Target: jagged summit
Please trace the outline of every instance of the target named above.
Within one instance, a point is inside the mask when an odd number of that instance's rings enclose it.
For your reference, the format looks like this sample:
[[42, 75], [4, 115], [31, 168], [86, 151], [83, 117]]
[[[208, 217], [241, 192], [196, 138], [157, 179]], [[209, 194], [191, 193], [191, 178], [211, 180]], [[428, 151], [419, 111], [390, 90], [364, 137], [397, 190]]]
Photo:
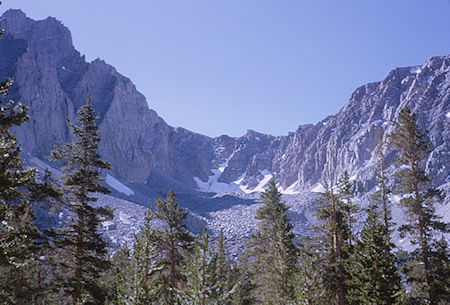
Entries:
[[6, 56], [0, 59], [0, 77], [13, 77], [17, 86], [14, 93], [24, 103], [30, 106], [31, 121], [18, 131], [25, 152], [32, 156], [45, 160], [54, 142], [67, 142], [68, 132], [63, 119], [67, 116], [72, 119], [79, 106], [84, 102], [87, 92], [91, 92], [94, 109], [101, 114], [100, 129], [103, 137], [100, 150], [104, 158], [113, 164], [116, 170], [113, 175], [127, 183], [143, 184], [154, 176], [165, 177], [193, 190], [217, 192], [224, 190], [246, 192], [259, 191], [269, 175], [274, 175], [280, 187], [291, 192], [311, 189], [321, 183], [328, 167], [332, 166], [336, 178], [346, 170], [358, 181], [360, 190], [372, 188], [374, 175], [373, 154], [376, 127], [382, 123], [386, 133], [390, 131], [390, 124], [402, 107], [407, 106], [418, 112], [419, 122], [429, 130], [435, 152], [428, 162], [429, 171], [438, 178], [438, 183], [443, 183], [449, 174], [448, 161], [449, 116], [449, 71], [450, 55], [434, 57], [421, 66], [393, 69], [384, 80], [364, 85], [354, 91], [350, 99], [336, 115], [332, 115], [315, 124], [302, 125], [286, 136], [275, 137], [250, 130], [241, 137], [224, 136], [212, 138], [181, 128], [173, 128], [148, 107], [145, 97], [137, 91], [131, 80], [118, 73], [115, 68], [100, 59], [88, 63], [73, 46], [70, 31], [53, 17], [35, 22], [19, 10], [9, 10], [0, 17], [0, 25], [7, 32], [0, 42], [0, 48]]
[[[113, 193], [100, 199], [99, 204], [117, 207], [115, 221], [104, 227], [112, 244], [118, 246], [126, 240], [132, 241], [144, 217], [144, 209], [134, 203], [145, 205], [174, 188], [180, 203], [191, 211], [189, 225], [193, 232], [200, 232], [205, 223], [213, 233], [224, 232], [234, 256], [256, 225], [254, 215], [260, 204], [258, 194], [274, 176], [290, 207], [289, 214], [298, 235], [304, 232], [312, 221], [314, 192], [320, 191], [330, 168], [334, 179], [348, 171], [360, 195], [374, 188], [375, 160], [374, 151], [377, 127], [382, 125], [385, 136], [392, 130], [392, 123], [402, 107], [407, 106], [417, 113], [420, 125], [429, 131], [429, 137], [432, 143], [432, 152], [427, 162], [427, 170], [437, 185], [450, 194], [450, 55], [434, 57], [421, 66], [394, 69], [384, 80], [360, 86], [338, 113], [327, 117], [315, 124], [301, 125], [286, 136], [272, 136], [249, 130], [241, 137], [222, 136], [213, 138], [196, 133], [180, 127], [172, 128], [149, 107], [145, 98], [129, 79], [117, 72], [115, 68], [100, 59], [88, 63], [73, 46], [70, 31], [53, 17], [35, 22], [19, 10], [9, 10], [0, 17], [0, 27], [6, 30], [0, 41], [0, 80], [10, 76], [14, 82], [10, 97], [29, 106], [30, 120], [16, 130], [23, 150], [23, 155], [30, 165], [43, 169], [49, 166], [48, 158], [54, 142], [65, 143], [70, 141], [70, 134], [64, 118], [74, 121], [76, 111], [85, 101], [87, 92], [91, 92], [93, 107], [100, 114], [99, 129], [102, 138], [99, 149], [103, 159], [113, 163], [114, 171], [107, 172], [106, 181]], [[450, 220], [448, 200], [439, 212]], [[385, 154], [390, 162], [395, 155], [388, 149]]]

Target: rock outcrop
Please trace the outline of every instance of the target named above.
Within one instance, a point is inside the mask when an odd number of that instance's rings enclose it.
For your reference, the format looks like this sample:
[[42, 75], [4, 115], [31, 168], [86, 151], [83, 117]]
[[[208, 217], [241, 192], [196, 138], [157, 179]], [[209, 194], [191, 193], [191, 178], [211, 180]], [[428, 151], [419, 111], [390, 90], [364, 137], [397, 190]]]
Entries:
[[[66, 143], [71, 137], [65, 121], [66, 116], [73, 122], [77, 111], [90, 91], [94, 108], [101, 116], [99, 123], [102, 138], [100, 150], [103, 157], [113, 164], [115, 176], [125, 183], [145, 184], [150, 177], [164, 177], [192, 189], [215, 192], [227, 190], [242, 192], [261, 190], [270, 175], [274, 175], [281, 188], [287, 193], [309, 190], [322, 182], [330, 172], [334, 179], [347, 170], [358, 183], [360, 191], [371, 189], [374, 179], [374, 147], [377, 126], [381, 126], [385, 135], [392, 130], [392, 124], [401, 108], [407, 106], [416, 112], [421, 126], [428, 130], [433, 149], [426, 166], [438, 186], [447, 181], [450, 174], [450, 56], [433, 57], [422, 66], [395, 69], [382, 81], [359, 87], [338, 114], [330, 116], [317, 124], [303, 125], [286, 136], [275, 137], [249, 130], [244, 136], [235, 138], [226, 136], [211, 138], [180, 128], [173, 128], [148, 107], [145, 97], [137, 91], [132, 82], [103, 61], [98, 59], [88, 63], [73, 46], [70, 32], [62, 23], [51, 17], [38, 21], [28, 18], [19, 10], [8, 10], [0, 19], [0, 26], [6, 30], [0, 41], [0, 79], [11, 77], [15, 84], [10, 96], [29, 106], [30, 121], [18, 128], [17, 132], [26, 155], [44, 160], [48, 157], [54, 142]], [[392, 152], [387, 151], [388, 156], [392, 159]]]

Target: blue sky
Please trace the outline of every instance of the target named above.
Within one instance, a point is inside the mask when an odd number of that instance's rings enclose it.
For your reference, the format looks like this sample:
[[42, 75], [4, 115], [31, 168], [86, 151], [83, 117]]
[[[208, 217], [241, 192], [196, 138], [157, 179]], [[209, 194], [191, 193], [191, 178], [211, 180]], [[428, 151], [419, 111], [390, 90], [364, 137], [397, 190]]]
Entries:
[[249, 129], [276, 135], [283, 135], [295, 130], [299, 124], [315, 123], [329, 115], [337, 112], [347, 101], [354, 90], [365, 83], [382, 80], [392, 68], [423, 64], [430, 56], [450, 54], [450, 0], [444, 0], [235, 0], [133, 0], [129, 1], [103, 0], [3, 0], [2, 11], [11, 8], [20, 8], [30, 17], [37, 19], [53, 16], [59, 19], [71, 30], [75, 47], [90, 60], [99, 57], [117, 68], [119, 72], [130, 78], [147, 98], [150, 108], [156, 110], [171, 126], [179, 126], [210, 136], [225, 134], [239, 136]]

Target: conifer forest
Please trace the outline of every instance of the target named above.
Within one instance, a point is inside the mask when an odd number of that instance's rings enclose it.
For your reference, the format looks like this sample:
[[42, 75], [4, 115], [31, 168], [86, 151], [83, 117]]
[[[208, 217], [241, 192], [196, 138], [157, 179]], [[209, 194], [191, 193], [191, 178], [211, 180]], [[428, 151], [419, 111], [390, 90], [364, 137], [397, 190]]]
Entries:
[[[91, 95], [87, 91], [74, 121], [67, 120], [67, 129], [71, 134], [72, 142], [55, 144], [49, 159], [61, 168], [61, 176], [54, 176], [50, 170], [40, 175], [33, 167], [24, 165], [21, 155], [21, 144], [14, 133], [34, 118], [28, 114], [28, 107], [9, 99], [8, 94], [15, 85], [11, 79], [4, 79], [0, 85], [0, 251], [0, 305], [39, 305], [139, 305], [155, 304], [162, 305], [276, 305], [441, 305], [450, 304], [450, 269], [448, 237], [449, 225], [440, 218], [435, 209], [443, 202], [445, 194], [433, 185], [424, 163], [431, 151], [427, 130], [422, 130], [417, 122], [416, 113], [405, 106], [392, 124], [394, 129], [387, 137], [378, 131], [376, 150], [377, 162], [376, 191], [371, 194], [369, 207], [363, 211], [355, 201], [355, 185], [347, 172], [334, 182], [334, 168], [328, 168], [328, 178], [318, 198], [314, 214], [318, 221], [306, 236], [296, 236], [276, 180], [272, 178], [261, 194], [262, 205], [256, 212], [257, 229], [248, 238], [245, 248], [236, 259], [231, 259], [222, 233], [213, 237], [206, 226], [200, 235], [191, 233], [186, 226], [188, 211], [179, 205], [176, 193], [172, 189], [164, 197], [148, 203], [144, 224], [135, 235], [133, 243], [116, 249], [111, 248], [99, 229], [102, 222], [112, 219], [115, 210], [93, 205], [100, 195], [110, 191], [105, 183], [105, 172], [114, 168], [100, 156], [99, 144], [102, 139], [97, 123], [101, 118], [93, 109]], [[70, 216], [64, 224], [40, 229], [35, 222], [36, 210], [52, 215], [64, 209]], [[391, 238], [394, 231], [412, 242], [411, 252], [398, 249]], [[399, 227], [395, 227], [391, 209], [392, 204], [398, 205], [407, 221]], [[361, 231], [355, 230], [355, 216], [362, 213], [365, 218]], [[384, 154], [387, 147], [395, 152], [395, 160], [388, 160]], [[401, 199], [394, 203], [390, 202], [392, 194]], [[396, 168], [395, 172], [387, 171], [388, 163]]]

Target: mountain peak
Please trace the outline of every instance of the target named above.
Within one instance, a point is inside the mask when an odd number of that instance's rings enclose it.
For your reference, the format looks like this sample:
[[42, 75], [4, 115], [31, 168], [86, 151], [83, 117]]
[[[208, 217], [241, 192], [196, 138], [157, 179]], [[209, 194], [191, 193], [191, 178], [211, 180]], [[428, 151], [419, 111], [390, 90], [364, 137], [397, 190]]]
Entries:
[[0, 21], [5, 29], [5, 31], [11, 34], [21, 33], [27, 30], [29, 26], [33, 21], [33, 20], [27, 17], [24, 12], [19, 9], [9, 9], [0, 17]]
[[10, 9], [6, 11], [5, 11], [1, 17], [1, 18], [14, 19], [24, 19], [28, 18], [24, 12], [22, 10], [18, 9]]

